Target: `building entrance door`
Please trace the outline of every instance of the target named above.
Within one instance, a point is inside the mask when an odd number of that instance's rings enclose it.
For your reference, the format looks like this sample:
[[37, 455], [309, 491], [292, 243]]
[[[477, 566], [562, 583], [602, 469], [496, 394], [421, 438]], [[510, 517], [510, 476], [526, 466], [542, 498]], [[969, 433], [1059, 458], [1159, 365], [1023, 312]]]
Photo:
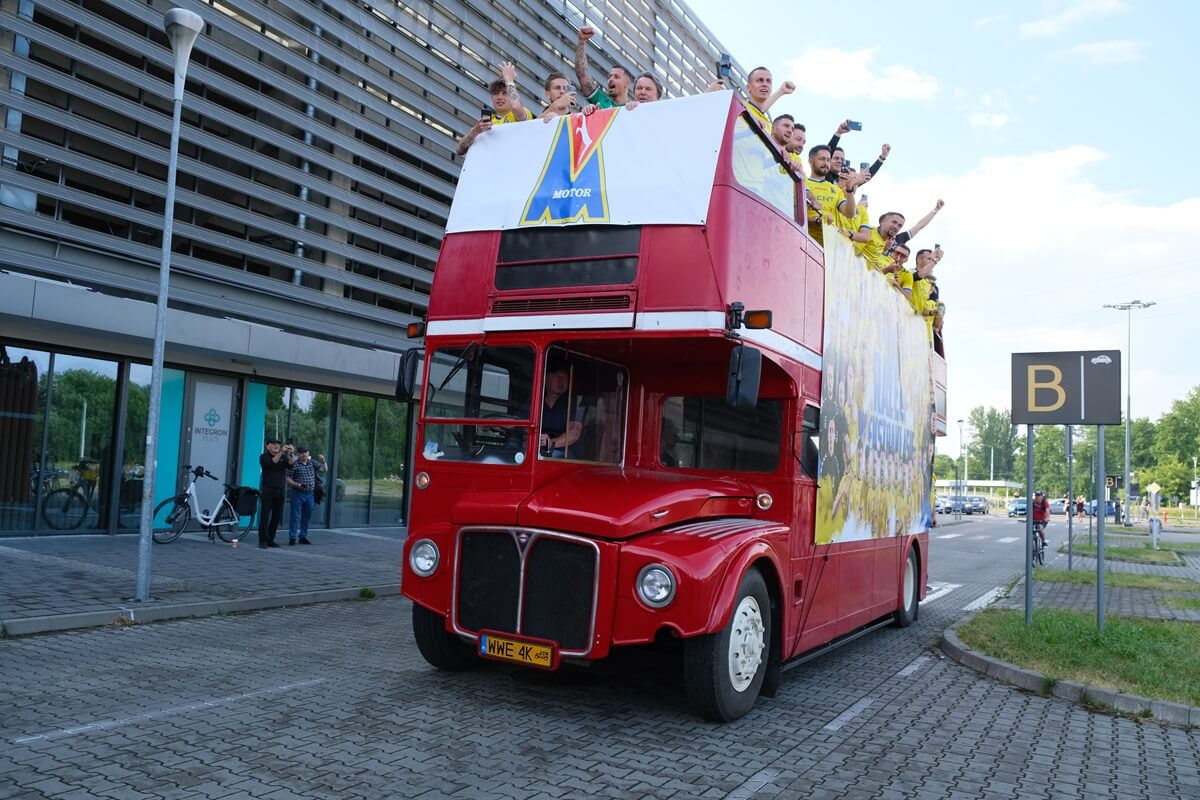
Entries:
[[200, 375], [189, 375], [185, 405], [187, 425], [184, 436], [184, 464], [203, 467], [217, 477], [217, 481], [201, 478], [196, 483], [198, 505], [201, 510], [215, 510], [224, 490], [223, 483], [238, 484], [232, 466], [236, 454], [231, 442], [238, 428], [236, 421], [238, 383], [235, 379]]

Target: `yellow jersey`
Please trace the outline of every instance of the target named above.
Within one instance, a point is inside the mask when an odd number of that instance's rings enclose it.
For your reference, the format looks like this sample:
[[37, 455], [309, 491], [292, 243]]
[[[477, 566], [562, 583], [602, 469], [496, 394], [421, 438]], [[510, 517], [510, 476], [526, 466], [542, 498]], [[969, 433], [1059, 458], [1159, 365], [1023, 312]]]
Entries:
[[835, 218], [835, 222], [837, 226], [852, 233], [856, 233], [862, 228], [869, 228], [869, 212], [866, 204], [859, 200], [856, 206], [855, 216], [848, 217], [838, 212]]
[[767, 114], [756, 106], [752, 101], [746, 100], [745, 106], [752, 116], [761, 126], [764, 130], [769, 132], [772, 126], [772, 122]]
[[937, 305], [929, 296], [933, 285], [927, 280], [914, 280], [912, 293], [910, 301], [915, 313], [921, 314], [926, 325], [928, 338], [932, 343], [934, 313], [936, 313]]
[[804, 160], [801, 154], [789, 151], [785, 151], [788, 158], [799, 166], [799, 170], [807, 179], [808, 173], [804, 163]]
[[870, 268], [881, 270], [889, 266], [892, 262], [892, 257], [884, 254], [886, 243], [878, 231], [878, 227], [871, 227], [870, 232], [870, 238], [868, 242], [855, 244], [856, 253], [864, 258]]
[[493, 125], [498, 125], [523, 121], [533, 120], [535, 115], [528, 109], [523, 109], [525, 116], [518, 120], [514, 112], [510, 111], [505, 114], [500, 116], [493, 114], [492, 119]]
[[834, 223], [842, 203], [847, 199], [844, 192], [836, 182], [811, 180], [807, 182], [807, 187], [814, 195], [822, 209], [820, 215], [810, 207], [808, 211], [809, 231], [811, 236], [823, 245], [822, 216], [830, 223]]

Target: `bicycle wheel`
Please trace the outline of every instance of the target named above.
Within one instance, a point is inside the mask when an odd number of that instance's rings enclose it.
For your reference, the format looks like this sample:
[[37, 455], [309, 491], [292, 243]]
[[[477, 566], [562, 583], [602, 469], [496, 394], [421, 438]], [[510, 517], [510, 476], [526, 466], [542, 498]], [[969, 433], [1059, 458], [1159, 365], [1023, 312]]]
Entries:
[[221, 540], [227, 542], [240, 541], [246, 538], [250, 530], [248, 525], [245, 530], [239, 530], [240, 519], [233, 508], [227, 500], [223, 500], [218, 509], [217, 516], [212, 525]]
[[185, 499], [176, 497], [165, 500], [156, 507], [152, 518], [156, 521], [163, 512], [167, 512], [164, 523], [155, 522], [153, 526], [152, 537], [156, 543], [169, 543], [177, 539], [182, 533], [188, 524], [191, 514], [190, 509]]
[[81, 526], [87, 515], [88, 504], [85, 498], [74, 488], [62, 488], [49, 493], [45, 498], [42, 509], [42, 514], [45, 521], [50, 527], [60, 530], [72, 530]]

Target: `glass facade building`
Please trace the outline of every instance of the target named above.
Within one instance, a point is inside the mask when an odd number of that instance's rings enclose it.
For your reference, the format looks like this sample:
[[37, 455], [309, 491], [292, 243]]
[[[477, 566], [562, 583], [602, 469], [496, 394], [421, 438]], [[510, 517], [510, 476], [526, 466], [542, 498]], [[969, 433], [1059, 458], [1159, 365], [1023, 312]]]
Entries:
[[658, 74], [669, 96], [697, 93], [711, 81], [721, 46], [683, 4], [669, 0], [370, 3], [353, 0], [228, 0], [131, 3], [112, 0], [0, 0], [0, 468], [0, 535], [65, 530], [81, 513], [48, 511], [46, 498], [79, 495], [87, 510], [72, 529], [117, 531], [137, 526], [155, 295], [163, 219], [173, 59], [160, 22], [172, 4], [198, 12], [207, 23], [193, 50], [184, 100], [167, 337], [167, 363], [156, 497], [172, 494], [182, 465], [206, 457], [228, 483], [257, 486], [257, 458], [265, 435], [289, 436], [328, 456], [333, 472], [323, 523], [338, 526], [397, 524], [403, 520], [410, 413], [393, 398], [399, 355], [410, 346], [403, 327], [423, 314], [460, 161], [453, 153], [458, 136], [473, 125], [499, 61], [515, 61], [525, 103], [539, 108], [544, 76], [555, 69], [573, 75], [575, 30], [585, 22], [599, 30], [587, 52], [597, 79], [614, 63]]

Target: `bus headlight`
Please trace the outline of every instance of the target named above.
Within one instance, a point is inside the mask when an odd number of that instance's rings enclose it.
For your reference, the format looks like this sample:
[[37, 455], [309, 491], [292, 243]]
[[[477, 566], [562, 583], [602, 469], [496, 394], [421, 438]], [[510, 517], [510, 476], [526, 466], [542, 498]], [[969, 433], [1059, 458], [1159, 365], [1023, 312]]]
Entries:
[[414, 573], [421, 577], [429, 577], [436, 571], [440, 561], [440, 553], [435, 543], [428, 539], [422, 539], [414, 544], [410, 551], [409, 564]]
[[665, 607], [671, 603], [674, 598], [676, 590], [676, 580], [669, 568], [660, 564], [650, 564], [643, 567], [638, 574], [636, 585], [637, 592], [640, 600], [649, 607], [657, 609]]

